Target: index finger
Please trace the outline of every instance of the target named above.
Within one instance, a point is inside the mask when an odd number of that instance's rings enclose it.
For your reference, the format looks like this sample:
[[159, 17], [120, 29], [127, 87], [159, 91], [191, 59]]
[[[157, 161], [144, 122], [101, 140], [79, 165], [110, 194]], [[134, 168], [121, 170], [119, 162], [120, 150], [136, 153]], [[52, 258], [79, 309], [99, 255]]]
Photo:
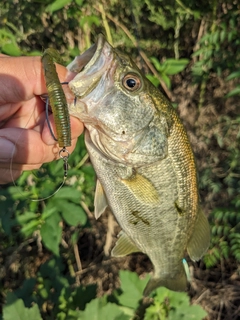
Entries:
[[[1, 71], [0, 72], [0, 84], [1, 90], [0, 103], [15, 103], [21, 101], [25, 101], [30, 99], [36, 95], [40, 95], [46, 92], [46, 88], [41, 60], [41, 57], [12, 57], [0, 56]], [[60, 80], [60, 81], [64, 79], [67, 71], [65, 67], [57, 65], [57, 70]]]

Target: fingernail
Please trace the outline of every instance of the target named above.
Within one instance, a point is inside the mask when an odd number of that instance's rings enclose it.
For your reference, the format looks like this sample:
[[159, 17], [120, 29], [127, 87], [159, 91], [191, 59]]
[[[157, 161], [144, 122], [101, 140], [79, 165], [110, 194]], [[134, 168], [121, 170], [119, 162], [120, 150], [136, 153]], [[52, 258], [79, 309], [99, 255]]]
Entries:
[[8, 140], [0, 137], [0, 162], [7, 162], [11, 160], [15, 152], [16, 148], [15, 144]]

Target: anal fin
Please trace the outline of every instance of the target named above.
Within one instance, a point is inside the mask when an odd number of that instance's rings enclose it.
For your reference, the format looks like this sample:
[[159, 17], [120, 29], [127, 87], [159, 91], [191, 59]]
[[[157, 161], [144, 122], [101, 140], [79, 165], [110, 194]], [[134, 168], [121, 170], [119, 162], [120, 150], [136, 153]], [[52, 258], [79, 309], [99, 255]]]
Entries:
[[119, 238], [116, 243], [111, 253], [112, 256], [117, 257], [122, 257], [135, 252], [140, 252], [140, 250], [128, 236], [122, 231], [119, 234]]
[[208, 221], [206, 217], [203, 213], [201, 209], [200, 208], [196, 219], [196, 220], [194, 229], [191, 237], [188, 243], [187, 250], [190, 257], [192, 261], [198, 261], [208, 249], [210, 242], [210, 230]]

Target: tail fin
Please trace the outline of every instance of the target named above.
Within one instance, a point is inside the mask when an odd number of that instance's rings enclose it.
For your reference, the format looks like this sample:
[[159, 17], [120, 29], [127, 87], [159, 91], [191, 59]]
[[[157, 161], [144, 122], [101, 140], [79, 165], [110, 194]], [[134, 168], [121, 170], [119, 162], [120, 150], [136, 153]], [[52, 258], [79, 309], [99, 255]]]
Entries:
[[167, 288], [168, 289], [175, 291], [186, 291], [187, 287], [187, 277], [182, 263], [181, 265], [181, 269], [180, 269], [178, 274], [173, 277], [175, 278], [171, 278], [171, 274], [170, 273], [168, 278], [162, 278], [160, 277], [158, 278], [154, 276], [149, 281], [146, 286], [144, 290], [144, 296], [148, 296], [153, 290], [161, 286], [163, 286]]

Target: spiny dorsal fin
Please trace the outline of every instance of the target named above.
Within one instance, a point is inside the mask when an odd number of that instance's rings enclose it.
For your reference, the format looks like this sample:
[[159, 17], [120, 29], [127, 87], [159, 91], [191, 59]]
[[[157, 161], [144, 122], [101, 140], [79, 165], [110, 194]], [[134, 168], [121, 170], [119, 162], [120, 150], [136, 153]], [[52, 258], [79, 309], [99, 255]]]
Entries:
[[118, 236], [119, 238], [116, 243], [111, 253], [112, 256], [117, 257], [122, 257], [135, 252], [140, 252], [140, 251], [131, 239], [122, 231], [121, 231]]
[[94, 214], [96, 219], [98, 219], [106, 210], [108, 206], [107, 200], [105, 194], [105, 193], [101, 184], [99, 180], [97, 180], [95, 193], [94, 204]]
[[201, 209], [199, 209], [194, 228], [192, 235], [188, 243], [187, 250], [190, 257], [193, 261], [198, 261], [208, 249], [210, 242], [210, 230], [208, 221], [206, 217], [203, 213]]
[[141, 175], [137, 173], [134, 176], [129, 179], [121, 179], [122, 183], [126, 185], [131, 192], [137, 199], [146, 204], [154, 205], [158, 203], [159, 203], [160, 200], [159, 195], [156, 189], [152, 183], [148, 179]]

